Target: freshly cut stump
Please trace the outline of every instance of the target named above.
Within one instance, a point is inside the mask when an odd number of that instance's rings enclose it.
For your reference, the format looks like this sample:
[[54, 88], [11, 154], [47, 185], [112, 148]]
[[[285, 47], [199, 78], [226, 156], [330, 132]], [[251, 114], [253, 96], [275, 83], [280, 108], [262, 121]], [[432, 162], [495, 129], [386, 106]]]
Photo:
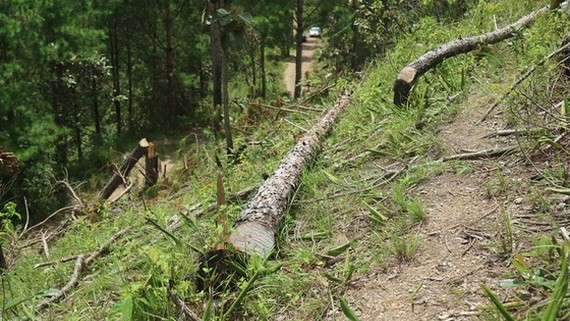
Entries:
[[275, 244], [275, 236], [285, 215], [285, 211], [290, 200], [298, 186], [301, 172], [307, 165], [313, 161], [320, 151], [322, 141], [329, 135], [334, 124], [349, 104], [352, 92], [346, 90], [323, 117], [310, 129], [284, 157], [277, 170], [265, 181], [256, 194], [247, 204], [234, 225], [235, 231], [230, 235], [229, 242], [235, 250], [250, 254], [257, 254], [261, 256], [269, 255]]
[[457, 39], [449, 42], [429, 51], [403, 68], [400, 72], [397, 79], [394, 84], [394, 104], [398, 106], [404, 105], [408, 102], [409, 92], [418, 79], [429, 70], [437, 65], [447, 58], [469, 52], [482, 46], [496, 43], [512, 37], [520, 28], [528, 25], [535, 21], [536, 17], [540, 14], [548, 11], [550, 6], [546, 6], [523, 17], [516, 22], [491, 32], [480, 35]]

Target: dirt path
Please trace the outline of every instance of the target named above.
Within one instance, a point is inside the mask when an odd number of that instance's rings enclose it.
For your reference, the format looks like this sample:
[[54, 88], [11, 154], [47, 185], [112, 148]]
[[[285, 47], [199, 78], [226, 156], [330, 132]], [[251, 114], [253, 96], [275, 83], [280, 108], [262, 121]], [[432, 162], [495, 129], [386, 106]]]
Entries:
[[[308, 37], [306, 42], [302, 46], [303, 50], [302, 67], [302, 80], [305, 80], [307, 73], [312, 70], [312, 61], [315, 51], [320, 47], [321, 39]], [[294, 92], [295, 84], [295, 58], [293, 54], [289, 58], [284, 76], [284, 80], [286, 88], [292, 98]]]
[[[488, 299], [484, 297], [480, 286], [484, 284], [492, 288], [505, 272], [508, 262], [502, 260], [497, 253], [502, 229], [505, 225], [501, 207], [505, 201], [490, 197], [484, 182], [494, 177], [497, 159], [469, 162], [473, 169], [464, 173], [446, 172], [420, 184], [415, 190], [427, 210], [427, 221], [417, 229], [420, 243], [414, 262], [395, 266], [386, 271], [376, 270], [357, 280], [347, 292], [349, 304], [355, 308], [362, 320], [480, 320], [480, 307], [489, 303]], [[451, 122], [438, 128], [448, 155], [468, 150], [479, 150], [497, 146], [503, 146], [507, 143], [482, 137], [495, 130], [501, 125], [496, 121], [481, 125], [476, 124], [485, 110], [484, 95], [474, 94], [461, 104], [459, 113]], [[337, 313], [338, 318], [342, 319], [342, 313]]]

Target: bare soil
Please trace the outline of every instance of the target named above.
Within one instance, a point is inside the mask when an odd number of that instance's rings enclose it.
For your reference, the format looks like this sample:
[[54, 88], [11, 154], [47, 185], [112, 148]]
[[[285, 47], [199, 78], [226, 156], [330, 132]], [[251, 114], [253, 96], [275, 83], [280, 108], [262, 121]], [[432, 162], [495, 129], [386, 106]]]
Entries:
[[[313, 57], [316, 51], [320, 47], [321, 39], [317, 38], [308, 37], [306, 42], [302, 46], [302, 81], [306, 79], [306, 77], [312, 70], [312, 63]], [[289, 58], [284, 76], [284, 81], [288, 92], [292, 98], [295, 86], [295, 56], [291, 55]]]
[[[513, 201], [503, 197], [496, 198], [489, 195], [485, 182], [494, 178], [496, 168], [505, 166], [505, 160], [490, 159], [469, 162], [473, 170], [464, 172], [446, 172], [419, 184], [415, 191], [428, 212], [427, 219], [415, 232], [420, 239], [420, 244], [414, 260], [406, 264], [394, 264], [386, 270], [374, 270], [352, 283], [345, 295], [350, 305], [363, 320], [481, 320], [481, 306], [490, 304], [480, 288], [483, 284], [496, 289], [495, 285], [507, 271], [508, 261], [501, 257], [501, 239], [505, 233], [505, 220], [503, 208]], [[452, 121], [438, 128], [447, 154], [478, 150], [510, 144], [507, 139], [483, 138], [486, 134], [502, 128], [501, 121], [495, 119], [482, 124], [477, 124], [485, 111], [489, 96], [473, 92], [460, 106], [459, 111]], [[510, 179], [516, 180], [524, 169], [513, 168]], [[336, 318], [342, 320], [345, 316], [337, 311]], [[509, 210], [517, 211], [519, 207], [510, 207]]]

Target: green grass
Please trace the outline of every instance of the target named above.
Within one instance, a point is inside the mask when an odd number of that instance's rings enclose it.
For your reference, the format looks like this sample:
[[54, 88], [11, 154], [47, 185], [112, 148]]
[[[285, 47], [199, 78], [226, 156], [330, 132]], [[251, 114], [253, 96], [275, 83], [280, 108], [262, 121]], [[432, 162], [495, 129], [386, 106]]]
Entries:
[[[168, 222], [177, 213], [196, 205], [200, 210], [216, 200], [216, 174], [222, 171], [227, 194], [231, 194], [263, 180], [262, 173], [271, 173], [301, 133], [283, 118], [306, 127], [319, 115], [281, 114], [261, 108], [235, 115], [235, 146], [261, 140], [263, 145], [248, 146], [239, 165], [226, 162], [223, 142], [215, 141], [211, 132], [204, 131], [196, 143], [193, 136], [180, 137], [173, 152], [177, 164], [169, 176], [171, 188], [159, 192], [159, 197], [144, 202], [136, 195], [104, 209], [99, 217], [82, 216], [65, 235], [50, 244], [50, 261], [72, 254], [91, 252], [124, 226], [133, 226], [133, 231], [117, 241], [108, 255], [101, 257], [85, 271], [79, 286], [42, 316], [34, 315], [33, 308], [50, 289], [59, 288], [69, 280], [73, 262], [34, 270], [33, 265], [46, 260], [35, 247], [21, 253], [21, 258], [3, 278], [4, 304], [20, 299], [24, 301], [3, 312], [3, 317], [10, 320], [30, 314], [35, 319], [51, 317], [64, 320], [120, 319], [125, 320], [175, 320], [175, 308], [166, 295], [170, 281], [192, 310], [209, 320], [274, 320], [280, 317], [290, 320], [325, 320], [333, 305], [339, 307], [339, 300], [353, 278], [364, 275], [372, 268], [384, 268], [394, 264], [407, 264], [415, 258], [422, 239], [410, 229], [429, 218], [414, 186], [450, 168], [460, 173], [472, 170], [465, 164], [432, 164], [441, 154], [443, 145], [434, 129], [457, 113], [457, 106], [445, 104], [447, 97], [487, 82], [500, 82], [487, 89], [501, 92], [507, 88], [503, 68], [513, 71], [521, 70], [547, 53], [555, 41], [555, 34], [546, 31], [565, 28], [558, 19], [545, 17], [510, 44], [500, 44], [471, 54], [449, 59], [434, 71], [425, 75], [413, 89], [411, 105], [406, 109], [395, 109], [391, 104], [391, 84], [401, 67], [430, 48], [457, 37], [485, 32], [494, 29], [491, 17], [495, 16], [500, 24], [512, 21], [539, 5], [539, 1], [504, 1], [482, 2], [462, 20], [448, 26], [428, 17], [418, 21], [415, 32], [402, 37], [386, 55], [373, 64], [348, 111], [339, 122], [316, 162], [302, 174], [302, 182], [279, 233], [279, 247], [268, 260], [248, 262], [244, 276], [215, 291], [196, 293], [196, 282], [200, 256], [192, 247], [205, 251], [220, 243], [220, 229], [215, 222], [218, 215], [224, 215], [227, 221], [233, 221], [242, 209], [238, 204], [214, 213], [208, 213], [174, 230], [168, 228]], [[489, 181], [490, 194], [499, 195], [508, 189], [501, 172]], [[395, 178], [382, 180], [385, 169], [405, 169]], [[173, 236], [168, 237], [144, 218], [149, 217]], [[564, 173], [553, 167], [551, 176], [563, 181]], [[549, 280], [565, 280], [564, 273], [553, 272]], [[333, 95], [314, 104], [328, 107], [333, 99]], [[556, 287], [554, 297], [561, 303], [562, 287]], [[216, 166], [216, 154], [225, 166], [221, 169]], [[512, 248], [512, 230], [506, 234]], [[242, 87], [233, 92], [244, 94], [247, 89]], [[345, 314], [354, 307], [345, 305]], [[340, 82], [336, 92], [347, 83]], [[367, 150], [371, 153], [356, 158]]]

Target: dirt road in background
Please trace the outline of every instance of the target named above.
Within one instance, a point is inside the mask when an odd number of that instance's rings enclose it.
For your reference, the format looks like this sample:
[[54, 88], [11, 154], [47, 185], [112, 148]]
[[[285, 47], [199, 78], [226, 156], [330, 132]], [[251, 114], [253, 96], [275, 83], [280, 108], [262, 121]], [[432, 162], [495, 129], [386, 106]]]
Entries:
[[[310, 72], [312, 69], [312, 62], [314, 54], [321, 45], [321, 38], [315, 38], [307, 37], [307, 41], [302, 45], [302, 80], [304, 80], [307, 72]], [[292, 98], [293, 94], [295, 85], [295, 55], [290, 55], [284, 76], [284, 80], [286, 88]]]

